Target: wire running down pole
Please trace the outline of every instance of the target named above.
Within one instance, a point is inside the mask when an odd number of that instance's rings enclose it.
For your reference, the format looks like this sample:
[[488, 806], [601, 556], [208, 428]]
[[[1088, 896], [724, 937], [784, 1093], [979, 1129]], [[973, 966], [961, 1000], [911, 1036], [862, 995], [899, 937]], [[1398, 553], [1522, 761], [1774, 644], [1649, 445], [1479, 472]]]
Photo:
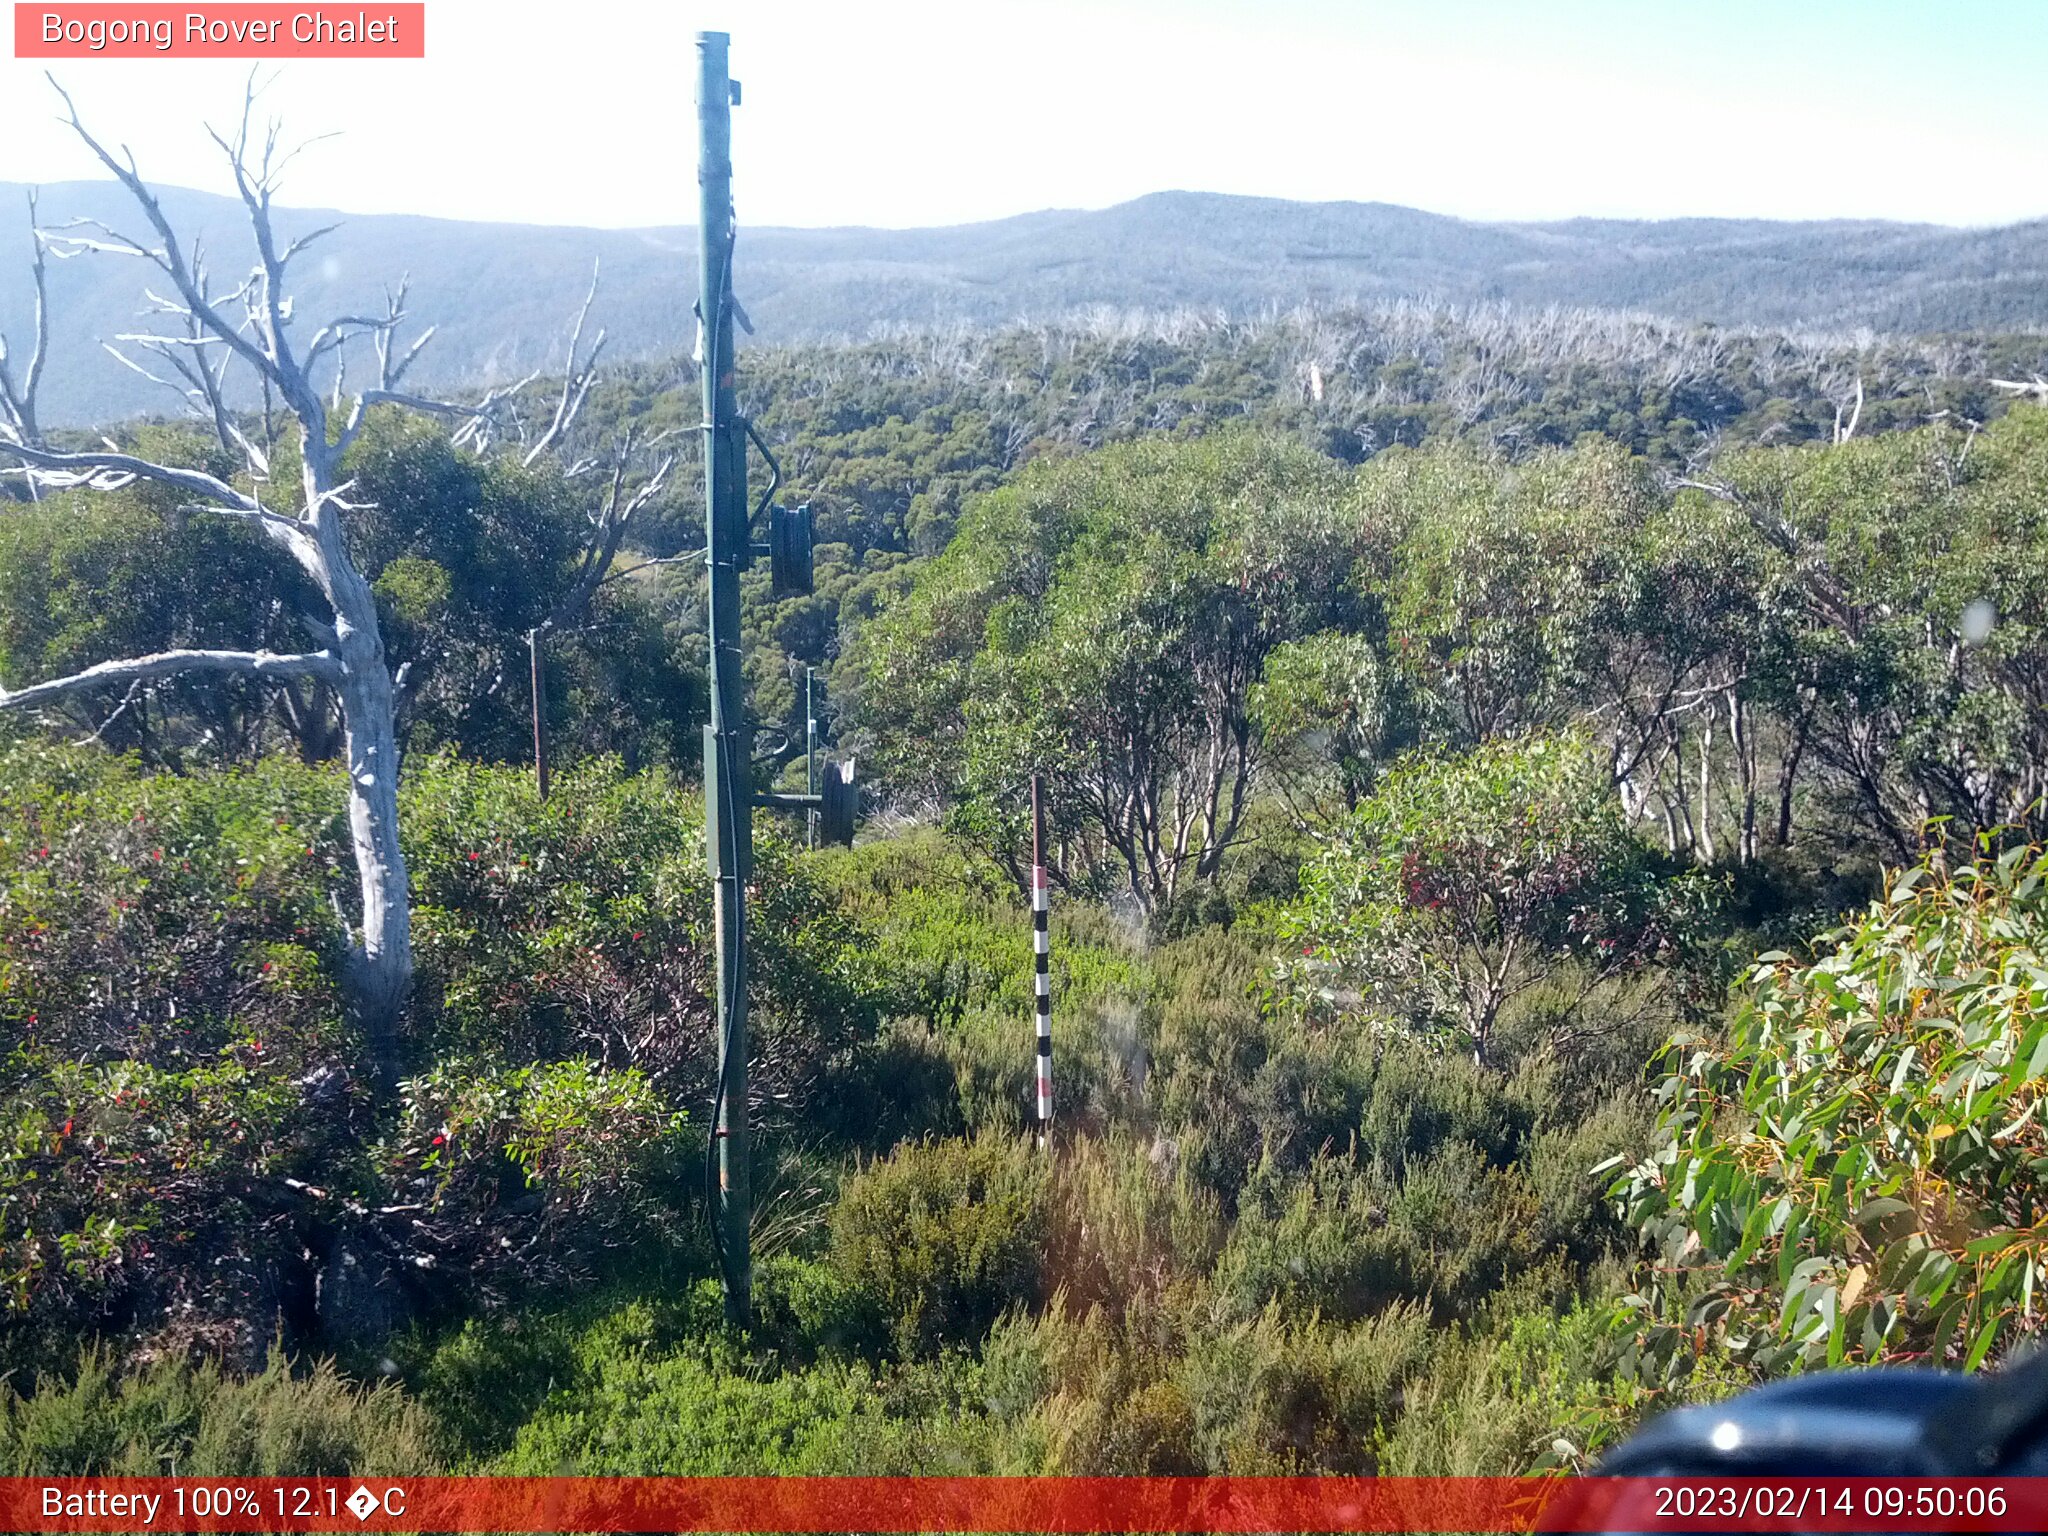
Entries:
[[711, 1133], [716, 1168], [713, 1225], [728, 1321], [744, 1326], [749, 1319], [751, 1270], [749, 1243], [751, 1208], [747, 1098], [745, 895], [751, 868], [751, 745], [744, 715], [739, 570], [749, 553], [745, 457], [746, 425], [737, 408], [731, 280], [734, 227], [731, 192], [730, 113], [739, 91], [728, 75], [728, 34], [702, 31], [697, 38], [699, 61], [700, 298], [699, 305], [709, 603], [710, 722], [705, 731], [706, 833], [714, 900], [717, 956], [718, 1065]]
[[1047, 873], [1044, 858], [1044, 820], [1041, 776], [1034, 774], [1031, 783], [1032, 835], [1031, 893], [1032, 897], [1036, 1024], [1036, 1118], [1040, 1148], [1049, 1146], [1052, 1111], [1052, 1057], [1049, 952], [1049, 897]]

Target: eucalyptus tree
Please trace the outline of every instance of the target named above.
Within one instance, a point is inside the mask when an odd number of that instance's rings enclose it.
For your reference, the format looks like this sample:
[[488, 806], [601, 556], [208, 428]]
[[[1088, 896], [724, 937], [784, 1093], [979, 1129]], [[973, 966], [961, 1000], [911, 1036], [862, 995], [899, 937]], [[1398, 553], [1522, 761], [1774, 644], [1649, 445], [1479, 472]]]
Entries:
[[1394, 541], [1386, 576], [1391, 647], [1403, 670], [1434, 697], [1437, 727], [1452, 741], [1476, 743], [1566, 724], [1584, 707], [1608, 637], [1636, 620], [1640, 604], [1639, 531], [1658, 499], [1646, 468], [1616, 444], [1597, 443], [1538, 454], [1521, 463], [1459, 446], [1385, 456], [1362, 469], [1354, 496], [1360, 520], [1392, 529]]
[[1751, 451], [1724, 459], [1685, 493], [1710, 499], [1746, 527], [1766, 569], [1766, 627], [1757, 655], [1791, 752], [1779, 825], [1789, 832], [1795, 782], [1817, 790], [1889, 856], [1910, 856], [1931, 819], [1952, 818], [1969, 828], [2040, 827], [2048, 764], [2048, 516], [2048, 412], [2022, 405], [1981, 431], [1943, 424], [1816, 447]]
[[1066, 460], [1040, 462], [970, 505], [947, 552], [920, 571], [907, 595], [857, 632], [852, 657], [859, 727], [898, 792], [945, 802], [960, 827], [1017, 867], [1029, 775], [1048, 774], [1056, 877], [1075, 885], [1120, 886], [1143, 912], [1154, 912], [1189, 881], [1212, 879], [1245, 825], [1263, 765], [1252, 695], [1277, 647], [1348, 623], [1356, 607], [1354, 527], [1342, 514], [1344, 467], [1284, 440], [1230, 432], [1196, 440], [1153, 438]]

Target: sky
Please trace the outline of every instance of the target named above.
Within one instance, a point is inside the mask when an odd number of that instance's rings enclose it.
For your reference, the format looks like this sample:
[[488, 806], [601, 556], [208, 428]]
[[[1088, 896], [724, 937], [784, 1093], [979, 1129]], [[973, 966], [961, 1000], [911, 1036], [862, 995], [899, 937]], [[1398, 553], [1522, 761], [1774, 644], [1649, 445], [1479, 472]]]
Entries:
[[[1050, 208], [1099, 208], [1156, 190], [1184, 189], [1316, 200], [1378, 200], [1476, 219], [1708, 216], [1893, 218], [1980, 226], [2048, 215], [2048, 139], [2040, 120], [2039, 74], [2048, 57], [2048, 3], [2033, 0], [1012, 0], [428, 0], [426, 59], [268, 63], [264, 103], [294, 138], [336, 133], [294, 162], [280, 202], [354, 211], [619, 227], [694, 223], [693, 33], [728, 30], [745, 101], [734, 116], [735, 196], [742, 222], [802, 226], [951, 224]], [[233, 120], [248, 64], [176, 58], [60, 61], [55, 70], [95, 132], [130, 145], [150, 180], [227, 191], [230, 183], [202, 125]], [[0, 58], [0, 182], [83, 179], [99, 169], [52, 114], [41, 61]]]

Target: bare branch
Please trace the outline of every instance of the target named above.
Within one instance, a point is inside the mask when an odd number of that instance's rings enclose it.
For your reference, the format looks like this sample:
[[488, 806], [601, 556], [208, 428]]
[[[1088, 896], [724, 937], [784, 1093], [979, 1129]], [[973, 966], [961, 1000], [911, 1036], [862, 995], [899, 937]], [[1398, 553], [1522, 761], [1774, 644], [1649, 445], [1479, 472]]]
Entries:
[[529, 468], [560, 442], [573, 424], [596, 377], [596, 366], [606, 340], [605, 332], [600, 328], [587, 357], [579, 364], [577, 356], [589, 314], [599, 289], [601, 262], [594, 262], [591, 284], [572, 328], [561, 393], [550, 425], [524, 456], [523, 463]]
[[11, 366], [9, 350], [4, 336], [0, 336], [0, 415], [20, 442], [40, 444], [41, 436], [37, 415], [36, 398], [48, 350], [48, 323], [45, 243], [37, 224], [38, 193], [31, 189], [27, 195], [33, 255], [31, 273], [34, 292], [33, 340], [26, 367], [17, 381]]
[[258, 501], [204, 471], [167, 466], [114, 450], [69, 452], [48, 450], [28, 444], [0, 440], [0, 454], [10, 454], [24, 462], [42, 483], [60, 488], [87, 486], [98, 489], [112, 488], [104, 477], [122, 476], [172, 485], [207, 502], [254, 513], [265, 512]]
[[209, 503], [182, 504], [178, 510], [182, 513], [200, 513], [232, 520], [253, 522], [275, 538], [295, 540], [303, 536], [306, 531], [298, 521], [283, 514], [260, 508], [252, 510]]
[[612, 566], [625, 533], [634, 516], [663, 492], [676, 460], [673, 454], [664, 457], [650, 477], [629, 496], [622, 497], [627, 471], [635, 448], [629, 432], [616, 451], [611, 479], [606, 498], [592, 519], [592, 529], [576, 579], [543, 626], [548, 629], [566, 627], [586, 608], [598, 589], [610, 579]]
[[419, 355], [437, 333], [438, 325], [430, 325], [412, 343], [405, 352], [396, 362], [381, 365], [381, 376], [380, 387], [389, 388], [395, 387]]
[[241, 123], [233, 144], [209, 127], [208, 132], [226, 155], [239, 193], [248, 213], [261, 267], [261, 307], [251, 306], [266, 341], [269, 365], [277, 369], [289, 399], [294, 384], [310, 393], [310, 379], [294, 358], [286, 332], [291, 307], [284, 285], [285, 259], [278, 248], [270, 212], [278, 166], [274, 165], [279, 126], [274, 120], [268, 127], [260, 164], [253, 176], [248, 163], [249, 125], [258, 90], [253, 70], [245, 92]]
[[482, 405], [468, 406], [386, 389], [370, 389], [357, 394], [349, 417], [337, 439], [332, 454], [338, 460], [360, 435], [368, 411], [373, 405], [388, 404], [429, 414], [458, 419], [475, 419], [487, 408]]
[[[143, 258], [161, 265], [164, 253], [146, 247], [97, 220], [76, 218], [45, 231], [45, 240], [51, 254], [62, 260], [93, 252]], [[103, 239], [95, 239], [63, 233], [73, 229], [97, 230]]]
[[10, 691], [0, 688], [0, 709], [24, 707], [113, 683], [138, 681], [195, 672], [266, 677], [313, 677], [329, 683], [339, 683], [343, 669], [331, 652], [292, 654], [197, 650], [173, 650], [102, 663], [68, 676]]
[[350, 315], [336, 318], [323, 325], [315, 334], [307, 349], [306, 364], [310, 369], [325, 353], [336, 350], [349, 340], [365, 334], [374, 335], [389, 329], [397, 317], [386, 318]]
[[1864, 385], [1859, 373], [1855, 381], [1853, 405], [1845, 424], [1842, 404], [1837, 402], [1835, 416], [1834, 442], [1839, 445], [1850, 440], [1855, 433], [1864, 403]]
[[2017, 396], [2030, 396], [2040, 403], [2048, 403], [2048, 380], [2037, 374], [2025, 381], [1994, 379], [1989, 380], [1993, 387]]
[[[281, 257], [281, 265], [288, 265], [292, 259], [319, 240], [339, 229], [342, 225], [338, 222], [318, 228], [305, 235], [296, 238], [288, 243]], [[297, 154], [300, 150], [293, 150], [293, 156]], [[298, 149], [304, 149], [303, 143]], [[287, 156], [287, 164], [291, 157]]]
[[477, 403], [469, 419], [456, 431], [451, 440], [454, 446], [468, 448], [480, 453], [487, 451], [491, 444], [491, 430], [498, 420], [501, 407], [513, 401], [540, 377], [538, 369], [511, 385], [491, 388]]
[[76, 745], [85, 746], [90, 745], [100, 740], [108, 729], [118, 721], [129, 709], [143, 690], [143, 679], [138, 678], [130, 684], [116, 708], [108, 714], [92, 732], [78, 741]]
[[[193, 315], [275, 385], [297, 407], [305, 393], [304, 381], [286, 366], [284, 359], [265, 351], [233, 325], [206, 299], [161, 204], [139, 175], [131, 153], [119, 160], [85, 128], [70, 97], [52, 76], [46, 76], [64, 104], [68, 125], [135, 199], [163, 244], [155, 251], [107, 231], [126, 253], [144, 256], [160, 267], [170, 278]], [[259, 247], [268, 243], [267, 207], [260, 220]], [[237, 167], [238, 184], [246, 181], [246, 175]], [[319, 411], [316, 397], [311, 403], [315, 412]]]

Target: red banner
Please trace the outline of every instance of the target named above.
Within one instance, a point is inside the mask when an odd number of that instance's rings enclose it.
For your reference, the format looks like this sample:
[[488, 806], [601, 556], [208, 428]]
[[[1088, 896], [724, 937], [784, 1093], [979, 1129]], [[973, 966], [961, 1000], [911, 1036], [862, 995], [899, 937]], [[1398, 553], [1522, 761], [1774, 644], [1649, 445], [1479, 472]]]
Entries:
[[232, 3], [194, 5], [23, 3], [14, 4], [14, 51], [17, 58], [280, 57], [419, 58], [425, 57], [425, 3], [382, 3], [362, 7]]
[[1345, 1478], [441, 1478], [251, 1479], [0, 1479], [0, 1528], [21, 1532], [497, 1531], [508, 1532], [1284, 1532], [1824, 1532], [2023, 1531], [2048, 1529], [2048, 1479], [1499, 1479]]

